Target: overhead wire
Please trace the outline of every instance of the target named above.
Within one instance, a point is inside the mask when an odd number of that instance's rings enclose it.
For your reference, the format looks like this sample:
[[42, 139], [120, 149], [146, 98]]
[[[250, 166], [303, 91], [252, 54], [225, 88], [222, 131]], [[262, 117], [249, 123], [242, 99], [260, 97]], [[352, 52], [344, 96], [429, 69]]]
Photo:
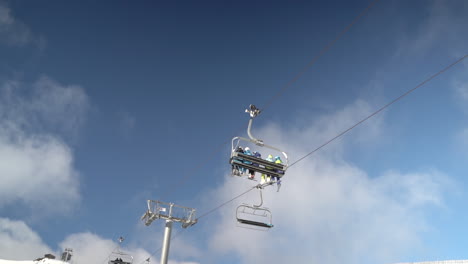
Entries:
[[468, 55], [465, 55], [436, 73], [432, 75], [428, 78], [423, 81], [413, 88], [407, 91], [398, 97], [392, 100], [366, 117], [362, 119], [353, 125], [327, 141], [315, 149], [299, 159], [292, 163], [289, 167], [293, 166], [307, 157], [311, 155], [330, 143], [335, 140], [347, 133], [351, 130], [358, 126], [366, 121], [384, 110], [393, 104], [407, 96], [414, 91], [444, 72], [464, 60]]
[[[360, 13], [354, 18], [352, 22], [345, 27], [334, 39], [326, 44], [319, 52], [307, 65], [303, 67], [301, 71], [297, 74], [285, 85], [268, 101], [262, 109], [262, 112], [268, 108], [275, 101], [288, 89], [311, 67], [340, 39], [346, 33], [351, 29], [353, 25], [357, 23], [364, 15], [368, 13], [371, 8], [381, 0], [374, 0]], [[209, 164], [209, 161], [215, 158], [218, 152], [222, 150], [231, 140], [227, 140], [223, 144], [213, 152], [213, 155], [209, 156], [206, 160], [206, 162], [200, 162], [197, 166], [192, 169], [175, 184], [168, 188], [166, 190], [163, 194], [168, 194], [187, 182], [190, 177], [194, 175], [195, 172], [202, 168], [205, 164]], [[254, 187], [238, 195], [224, 203], [223, 203], [209, 211], [199, 216], [199, 219], [204, 217], [208, 215], [217, 210], [225, 205], [246, 194], [256, 188]], [[238, 130], [241, 132], [245, 126]]]
[[364, 15], [368, 13], [371, 8], [381, 0], [374, 0], [349, 24], [331, 41], [327, 43], [325, 47], [321, 49], [319, 53], [304, 67], [302, 69], [299, 73], [278, 91], [265, 105], [262, 109], [262, 112], [268, 108], [269, 108], [272, 103], [277, 100], [278, 97], [282, 94], [289, 88], [311, 67], [340, 39], [346, 33], [351, 29], [353, 25], [359, 21]]
[[[468, 54], [459, 59], [440, 70], [436, 73], [427, 78], [423, 81], [411, 89], [408, 90], [404, 93], [389, 102], [356, 123], [330, 139], [321, 145], [297, 160], [292, 163], [288, 168], [289, 168], [295, 165], [306, 158], [324, 147], [342, 136], [363, 123], [374, 116], [381, 112], [385, 109], [407, 96], [416, 90], [451, 68], [461, 62], [468, 57]], [[231, 202], [240, 197], [246, 194], [257, 187], [253, 187], [229, 200], [210, 210], [201, 215], [204, 217], [212, 213]]]
[[101, 262], [107, 263], [107, 260], [111, 258], [110, 257], [114, 252], [115, 254], [116, 249], [120, 249], [121, 247], [121, 245], [123, 241], [124, 240], [120, 241], [120, 238], [124, 238], [128, 235], [126, 233], [125, 236], [119, 236], [118, 241], [119, 239], [119, 244], [113, 248], [106, 258], [104, 259], [100, 262], [97, 263], [103, 263]]
[[[208, 215], [222, 207], [227, 204], [244, 195], [253, 190], [257, 188], [255, 185], [254, 187], [250, 188], [246, 191], [236, 196], [225, 202], [214, 208], [199, 216], [197, 219], [200, 219]], [[162, 246], [160, 246], [149, 258], [153, 257], [157, 253], [162, 249]], [[171, 241], [176, 239], [182, 232], [178, 232], [172, 237]], [[144, 263], [144, 261], [143, 260], [140, 264]], [[185, 230], [184, 228], [183, 230]]]
[[111, 252], [110, 252], [106, 258], [99, 262], [97, 263], [107, 263], [110, 258], [110, 257], [115, 250], [120, 246], [118, 244], [117, 246], [113, 248]]
[[[348, 25], [339, 33], [337, 37], [330, 42], [295, 76], [272, 97], [265, 105], [262, 110], [263, 111], [270, 107], [270, 105], [294, 83], [321, 57], [356, 23], [380, 0], [374, 0]], [[409, 90], [405, 93], [391, 101], [355, 124], [324, 143], [291, 164], [289, 167], [293, 166], [332, 142], [379, 113], [391, 105], [397, 102], [436, 77], [452, 67], [465, 59], [468, 55], [465, 56], [456, 61], [430, 77], [412, 89]], [[255, 188], [251, 188], [240, 194], [212, 209], [201, 215], [199, 219], [204, 217], [214, 212], [229, 203], [253, 190]], [[185, 183], [192, 175], [196, 171], [202, 167], [205, 163], [201, 163], [179, 181], [174, 187], [179, 187]], [[219, 148], [220, 151], [230, 141], [226, 141]], [[208, 161], [212, 159], [217, 155], [214, 155], [207, 160]]]
[[[156, 255], [159, 251], [161, 251], [163, 246], [162, 245], [148, 257], [139, 263], [141, 264], [145, 263], [148, 259], [150, 259]], [[187, 229], [181, 229], [183, 230], [176, 233], [172, 236], [171, 241], [173, 241], [179, 237], [183, 232], [183, 231]]]
[[[310, 68], [340, 39], [351, 29], [353, 25], [357, 23], [364, 15], [368, 13], [375, 4], [381, 0], [373, 0], [367, 7], [354, 18], [352, 22], [346, 25], [343, 29], [334, 39], [329, 42], [321, 49], [317, 55], [312, 58], [307, 65], [303, 67], [299, 73], [297, 74], [287, 83], [274, 95], [273, 95], [269, 101], [267, 101], [260, 114], [270, 107], [271, 104], [278, 99], [281, 94], [282, 94], [288, 89]], [[207, 164], [216, 157], [218, 152], [222, 150], [230, 141], [229, 139], [223, 143], [212, 153], [214, 154], [208, 157], [205, 162], [200, 162], [184, 176], [175, 184], [170, 187], [166, 189], [163, 196], [167, 194], [172, 192], [187, 182], [189, 178], [193, 176], [197, 171]], [[242, 126], [238, 131], [241, 132], [246, 127]]]
[[[312, 58], [307, 65], [303, 67], [301, 71], [297, 74], [288, 82], [274, 95], [271, 98], [265, 105], [262, 109], [261, 113], [271, 106], [279, 97], [282, 94], [288, 89], [310, 68], [340, 39], [365, 15], [367, 14], [376, 3], [381, 0], [374, 0], [345, 27], [334, 39], [329, 42], [321, 49], [317, 55]], [[223, 143], [214, 151], [212, 155], [209, 155], [205, 162], [200, 162], [184, 176], [180, 180], [173, 184], [163, 192], [161, 196], [164, 196], [175, 191], [178, 188], [183, 185], [199, 170], [205, 165], [215, 158], [220, 151], [223, 150], [226, 145], [229, 144], [230, 140]], [[237, 131], [242, 132], [244, 125]]]
[[[338, 134], [305, 155], [293, 162], [288, 168], [290, 168], [334, 141], [371, 118], [378, 114], [390, 106], [399, 101], [438, 76], [442, 74], [454, 66], [458, 64], [468, 57], [468, 54], [458, 59], [434, 74], [433, 74], [417, 85], [399, 96], [395, 98], [372, 113]], [[250, 188], [238, 195], [228, 200], [200, 215], [198, 218], [199, 219], [203, 218], [213, 213], [228, 204], [253, 190], [257, 188], [256, 186]], [[158, 250], [153, 253], [150, 257], [152, 257], [163, 248], [161, 246]], [[179, 236], [182, 232], [177, 233]], [[172, 238], [175, 239], [176, 235]], [[145, 262], [143, 261], [141, 264]]]

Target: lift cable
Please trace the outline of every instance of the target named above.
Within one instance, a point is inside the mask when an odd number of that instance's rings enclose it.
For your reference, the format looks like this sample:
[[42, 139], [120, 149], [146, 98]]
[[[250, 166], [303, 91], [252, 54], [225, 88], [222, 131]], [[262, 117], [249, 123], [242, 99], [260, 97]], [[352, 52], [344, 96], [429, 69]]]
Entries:
[[[366, 117], [356, 123], [347, 129], [343, 131], [336, 136], [327, 141], [312, 151], [308, 153], [291, 164], [288, 168], [293, 166], [306, 158], [324, 147], [342, 136], [366, 121], [379, 113], [393, 104], [402, 99], [408, 95], [424, 85], [436, 77], [440, 75], [448, 70], [468, 57], [468, 54], [467, 54], [429, 77], [423, 81], [413, 88], [407, 91], [375, 111]], [[199, 218], [204, 217], [214, 212], [227, 204], [244, 195], [257, 187], [255, 186], [225, 202], [201, 215]]]
[[210, 214], [224, 206], [229, 203], [244, 195], [253, 190], [257, 188], [257, 186], [253, 186], [255, 187], [252, 187], [240, 194], [223, 203], [216, 207], [204, 213], [198, 217], [198, 219], [202, 218]]
[[104, 259], [100, 262], [97, 263], [105, 263], [107, 264], [109, 259], [110, 259], [111, 254], [117, 249], [118, 249], [120, 245], [117, 245], [117, 246], [113, 248], [106, 258]]
[[351, 29], [353, 25], [357, 23], [364, 15], [368, 13], [371, 8], [381, 0], [374, 0], [349, 24], [331, 41], [323, 48], [320, 51], [303, 69], [274, 95], [265, 105], [262, 109], [262, 113], [265, 109], [269, 108], [272, 103], [277, 100], [279, 96], [292, 86], [303, 74], [316, 63], [318, 59], [322, 57], [341, 37]]
[[[227, 201], [216, 207], [201, 215], [196, 219], [198, 219], [202, 218], [208, 215], [227, 204], [244, 195], [253, 190], [257, 188], [257, 186], [255, 186], [242, 193]], [[156, 255], [162, 248], [162, 246], [161, 246], [148, 258], [150, 258]], [[182, 231], [180, 231], [174, 235], [171, 240], [172, 241], [181, 234], [182, 234]], [[140, 263], [141, 264], [142, 264], [146, 261], [145, 260]], [[181, 229], [184, 230], [186, 229]]]
[[103, 260], [103, 261], [97, 263], [103, 263], [101, 262], [107, 263], [110, 258], [110, 257], [116, 250], [121, 248], [121, 243], [124, 241], [119, 239], [121, 239], [126, 238], [128, 234], [123, 235], [125, 236], [119, 236], [118, 240], [119, 240], [119, 244], [113, 248], [106, 258], [104, 259]]
[[377, 110], [368, 116], [364, 118], [350, 127], [324, 143], [312, 151], [292, 163], [289, 167], [293, 166], [307, 157], [311, 155], [330, 143], [366, 121], [371, 118], [398, 101], [402, 99], [408, 95], [424, 85], [439, 75], [443, 73], [462, 61], [468, 57], [467, 54], [459, 59], [428, 78], [413, 88], [407, 91], [398, 97], [394, 99]]
[[[429, 82], [436, 77], [440, 75], [459, 63], [468, 57], [468, 54], [467, 54], [429, 77], [423, 81], [413, 88], [407, 91], [378, 109], [369, 115], [327, 141], [315, 149], [292, 163], [289, 168], [295, 165], [306, 158], [324, 147], [339, 138], [345, 134], [363, 123], [398, 101], [402, 99], [408, 95], [424, 85]], [[257, 186], [253, 186], [242, 193], [204, 213], [199, 216], [198, 219], [205, 217], [213, 213], [217, 210], [237, 199], [253, 190], [257, 188]], [[150, 257], [154, 256], [158, 252], [163, 248], [161, 246], [158, 250], [153, 253]], [[180, 231], [177, 235], [181, 234]]]
[[[161, 251], [163, 246], [161, 245], [160, 247], [149, 256], [139, 263], [139, 264], [143, 264], [145, 263], [147, 259], [149, 259], [153, 257], [159, 252]], [[173, 241], [183, 233], [186, 229], [182, 229], [182, 231], [180, 231], [174, 234], [171, 239], [171, 243]], [[138, 263], [137, 261], [136, 263]]]
[[[303, 67], [301, 71], [297, 74], [285, 85], [268, 101], [262, 109], [262, 112], [268, 108], [274, 101], [278, 100], [279, 96], [292, 86], [305, 72], [315, 64], [319, 58], [320, 58], [346, 33], [366, 14], [367, 14], [372, 7], [381, 0], [374, 0], [359, 14], [355, 17], [353, 21], [349, 24], [331, 41], [326, 44], [320, 51], [307, 65]], [[199, 170], [205, 165], [207, 164], [216, 157], [218, 152], [222, 150], [232, 140], [228, 140], [220, 145], [220, 147], [215, 150], [212, 155], [207, 158], [205, 162], [201, 162], [187, 173], [177, 182], [166, 189], [162, 196], [166, 195], [173, 192], [177, 189], [182, 185]], [[237, 131], [241, 132], [246, 128], [243, 126]]]
[[[303, 67], [301, 71], [297, 74], [285, 85], [267, 102], [262, 110], [262, 112], [266, 109], [275, 101], [288, 89], [310, 68], [340, 39], [341, 39], [343, 35], [349, 31], [364, 15], [368, 13], [371, 8], [381, 0], [374, 0], [349, 24], [331, 41], [323, 48], [320, 51], [307, 65]], [[215, 150], [213, 155], [208, 157], [205, 162], [201, 162], [178, 181], [170, 187], [166, 189], [163, 196], [174, 191], [187, 182], [189, 178], [193, 175], [206, 164], [207, 164], [216, 157], [218, 152], [222, 150], [232, 140], [228, 140], [220, 145], [221, 146]], [[225, 205], [246, 194], [257, 187], [253, 187], [222, 204], [217, 207], [212, 209], [198, 217], [199, 219], [204, 217], [212, 213]], [[246, 126], [241, 126], [238, 133], [242, 132]], [[150, 257], [152, 257], [162, 249], [160, 248]]]

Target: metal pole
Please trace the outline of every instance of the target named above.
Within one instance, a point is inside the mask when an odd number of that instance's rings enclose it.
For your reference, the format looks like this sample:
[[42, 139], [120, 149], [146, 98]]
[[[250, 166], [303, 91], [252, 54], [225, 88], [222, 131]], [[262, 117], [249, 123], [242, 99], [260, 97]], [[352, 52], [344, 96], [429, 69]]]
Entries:
[[172, 226], [173, 222], [170, 220], [166, 220], [165, 230], [164, 234], [164, 238], [163, 243], [161, 255], [161, 264], [167, 264], [169, 252], [170, 242]]

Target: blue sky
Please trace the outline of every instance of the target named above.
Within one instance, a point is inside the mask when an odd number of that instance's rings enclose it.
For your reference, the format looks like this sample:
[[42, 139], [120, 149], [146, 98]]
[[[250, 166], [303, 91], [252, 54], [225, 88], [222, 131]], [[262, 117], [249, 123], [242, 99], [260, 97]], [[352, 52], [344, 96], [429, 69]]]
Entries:
[[[146, 228], [139, 219], [146, 209], [146, 199], [156, 199], [196, 208], [203, 213], [249, 188], [253, 182], [229, 177], [229, 145], [222, 145], [236, 135], [244, 135], [248, 117], [243, 111], [251, 102], [261, 108], [273, 102], [254, 123], [254, 134], [271, 144], [285, 149], [294, 161], [467, 53], [468, 35], [468, 4], [464, 1], [380, 1], [292, 84], [287, 84], [371, 2], [367, 1], [121, 1], [18, 1], [0, 1], [0, 258], [29, 259], [67, 247], [74, 247], [77, 262], [104, 263], [119, 236], [126, 236], [124, 248], [133, 254], [138, 263], [159, 248], [162, 237], [162, 221]], [[281, 192], [266, 190], [266, 205], [273, 210], [276, 228], [267, 234], [236, 228], [233, 213], [239, 203], [256, 201], [256, 193], [249, 194], [220, 209], [174, 240], [171, 252], [172, 263], [283, 263], [291, 260], [302, 263], [388, 263], [444, 259], [466, 259], [466, 201], [468, 146], [468, 62], [464, 61], [288, 171]], [[286, 85], [287, 90], [278, 97], [273, 97]], [[159, 261], [158, 252], [151, 263]]]

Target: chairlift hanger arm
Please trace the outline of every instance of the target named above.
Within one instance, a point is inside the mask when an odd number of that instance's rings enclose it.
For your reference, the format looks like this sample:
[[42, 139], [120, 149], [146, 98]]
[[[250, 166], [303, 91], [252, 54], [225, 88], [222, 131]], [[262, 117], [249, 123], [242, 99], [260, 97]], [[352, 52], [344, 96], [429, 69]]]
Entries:
[[261, 111], [254, 105], [252, 104], [248, 107], [250, 108], [245, 110], [245, 111], [250, 114], [250, 119], [248, 125], [247, 133], [251, 141], [252, 142], [257, 145], [262, 146], [264, 145], [263, 141], [254, 137], [251, 133], [251, 128], [253, 120], [256, 116], [260, 114]]
[[260, 204], [258, 205], [253, 205], [253, 207], [258, 208], [262, 206], [263, 204], [263, 203], [262, 188], [256, 187], [259, 189], [260, 195]]

